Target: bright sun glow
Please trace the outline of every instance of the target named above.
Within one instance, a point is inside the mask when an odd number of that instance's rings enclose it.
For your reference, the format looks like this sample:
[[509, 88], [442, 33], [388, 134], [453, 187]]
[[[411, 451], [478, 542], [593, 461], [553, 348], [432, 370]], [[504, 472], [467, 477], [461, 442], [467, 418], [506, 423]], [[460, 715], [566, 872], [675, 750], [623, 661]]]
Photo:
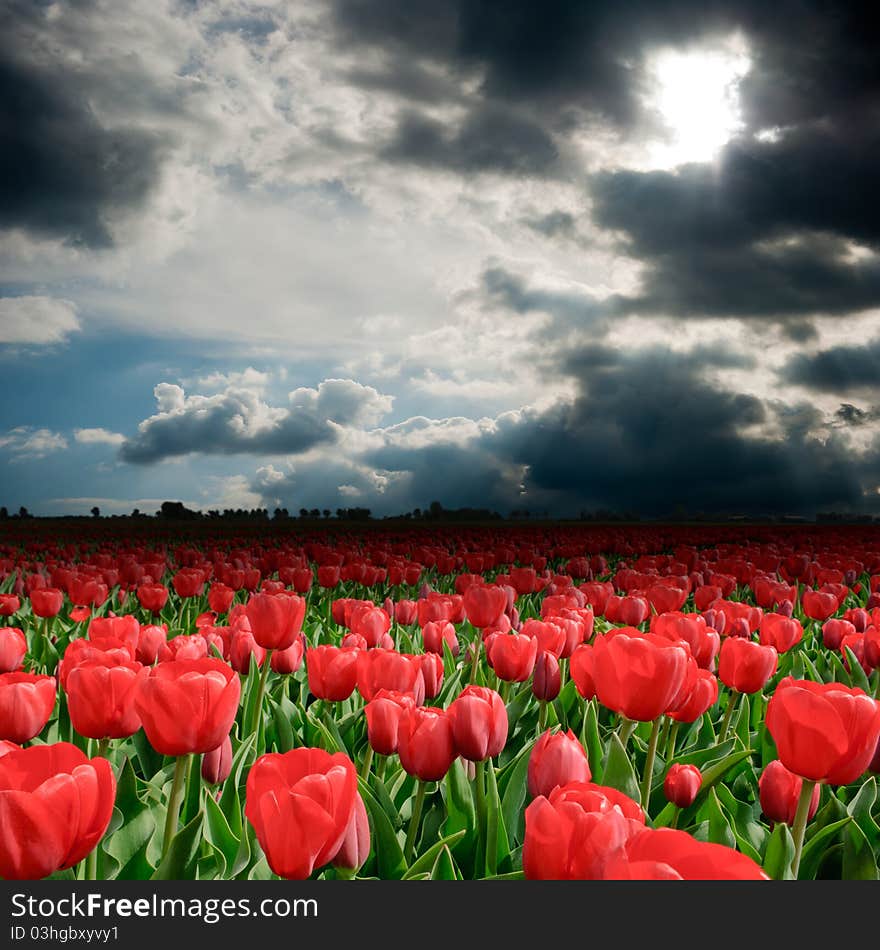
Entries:
[[737, 36], [721, 46], [705, 49], [658, 51], [648, 63], [653, 86], [647, 105], [657, 112], [669, 136], [651, 148], [651, 164], [655, 167], [670, 167], [687, 162], [710, 162], [725, 144], [743, 127], [739, 104], [738, 85], [751, 66], [745, 43]]

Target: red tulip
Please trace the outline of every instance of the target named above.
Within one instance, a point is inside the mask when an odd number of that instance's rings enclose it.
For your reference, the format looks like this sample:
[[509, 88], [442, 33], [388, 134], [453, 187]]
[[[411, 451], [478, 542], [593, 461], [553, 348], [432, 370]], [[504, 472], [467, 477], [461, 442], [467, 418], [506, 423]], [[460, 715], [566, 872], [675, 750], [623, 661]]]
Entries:
[[171, 756], [208, 752], [217, 747], [229, 733], [236, 716], [240, 695], [240, 680], [231, 667], [219, 659], [205, 658], [193, 660], [171, 660], [150, 668], [147, 676], [140, 680], [135, 700], [135, 706], [150, 744], [161, 754]]
[[271, 753], [260, 756], [249, 771], [246, 786], [245, 814], [252, 825], [271, 869], [276, 874], [287, 879], [303, 880], [335, 857], [343, 844], [356, 805], [357, 777], [353, 762], [343, 753], [330, 754], [319, 748], [296, 748], [284, 754]]
[[776, 744], [780, 760], [789, 770], [806, 779], [837, 785], [849, 784], [862, 775], [872, 759], [880, 734], [880, 705], [860, 689], [846, 687], [838, 683], [823, 684], [786, 677], [779, 683], [767, 706], [766, 725]]
[[530, 754], [527, 774], [528, 792], [533, 798], [541, 795], [547, 796], [557, 787], [573, 782], [589, 783], [592, 777], [586, 752], [572, 731], [552, 733], [549, 729], [539, 737]]
[[228, 612], [235, 596], [235, 591], [230, 587], [222, 583], [211, 583], [208, 593], [208, 603], [211, 610], [218, 614], [223, 614]]
[[532, 687], [532, 694], [541, 701], [552, 701], [558, 696], [561, 688], [561, 676], [558, 658], [551, 652], [543, 652], [538, 656], [533, 674]]
[[727, 637], [720, 650], [718, 677], [725, 685], [742, 693], [756, 693], [763, 688], [776, 671], [778, 658], [775, 648], [771, 646], [763, 646], [750, 640], [737, 637]]
[[270, 664], [273, 671], [280, 674], [291, 674], [297, 671], [301, 666], [304, 654], [304, 641], [302, 635], [299, 635], [290, 646], [282, 650], [274, 650], [271, 655]]
[[401, 718], [405, 709], [415, 706], [415, 701], [412, 694], [386, 690], [378, 691], [365, 707], [369, 743], [375, 752], [382, 755], [390, 755], [396, 753], [398, 748], [398, 733]]
[[417, 657], [420, 664], [422, 679], [424, 683], [424, 699], [432, 699], [438, 696], [442, 688], [444, 677], [444, 665], [443, 660], [437, 653], [426, 653]]
[[509, 682], [524, 682], [532, 673], [536, 660], [538, 643], [534, 638], [517, 634], [502, 634], [493, 639], [486, 652], [489, 662], [497, 676], [502, 680]]
[[491, 626], [496, 623], [507, 607], [507, 593], [497, 586], [483, 586], [471, 585], [464, 594], [464, 606], [468, 621], [475, 627], [482, 629]]
[[573, 782], [553, 789], [548, 796], [537, 796], [525, 810], [525, 835], [522, 860], [526, 879], [600, 879], [608, 861], [621, 850], [630, 837], [644, 827], [644, 814], [638, 805], [616, 790], [587, 783]]
[[255, 593], [248, 600], [245, 610], [256, 643], [265, 649], [285, 649], [291, 645], [300, 633], [305, 613], [306, 603], [304, 599], [294, 594], [284, 593], [279, 594]]
[[766, 873], [750, 857], [723, 845], [700, 841], [685, 832], [667, 828], [642, 830], [630, 837], [622, 850], [606, 866], [605, 879], [637, 878], [644, 879], [721, 880], [768, 880]]
[[238, 674], [247, 675], [252, 661], [261, 668], [265, 659], [266, 650], [257, 643], [250, 629], [243, 625], [237, 625], [233, 629], [230, 639], [229, 648], [229, 664]]
[[445, 711], [432, 707], [415, 706], [404, 710], [400, 720], [398, 732], [398, 752], [401, 764], [405, 771], [423, 781], [438, 781], [447, 773], [458, 753], [454, 739], [452, 721]]
[[676, 707], [668, 709], [668, 715], [673, 719], [680, 722], [694, 722], [710, 709], [718, 701], [719, 690], [717, 677], [707, 670], [699, 669], [690, 684], [686, 695], [678, 697]]
[[366, 861], [370, 854], [371, 844], [369, 821], [365, 805], [359, 792], [356, 792], [354, 809], [342, 843], [338, 851], [332, 860], [334, 867], [344, 870], [357, 871]]
[[804, 631], [800, 622], [796, 619], [787, 617], [781, 614], [765, 613], [762, 618], [759, 630], [759, 638], [762, 645], [774, 647], [778, 653], [784, 653], [802, 640]]
[[[803, 784], [803, 779], [785, 767], [780, 760], [773, 760], [766, 767], [760, 776], [758, 784], [761, 809], [765, 817], [772, 823], [794, 824], [798, 804]], [[811, 820], [818, 809], [820, 798], [820, 785], [816, 784], [813, 790], [807, 821]]]
[[802, 606], [805, 614], [813, 620], [825, 621], [840, 609], [838, 598], [832, 593], [808, 589], [803, 591], [801, 599]]
[[139, 603], [144, 609], [153, 613], [159, 613], [165, 606], [168, 600], [169, 592], [167, 587], [158, 583], [144, 584], [137, 588], [137, 595]]
[[424, 647], [427, 652], [443, 655], [443, 642], [447, 644], [453, 656], [458, 656], [460, 648], [454, 625], [448, 621], [430, 621], [422, 629]]
[[116, 791], [116, 781], [108, 760], [101, 758], [90, 759], [73, 744], [56, 743], [9, 751], [0, 758], [0, 863], [0, 877], [9, 880], [26, 880], [43, 878], [57, 871], [73, 867], [95, 848], [106, 830], [112, 814]]
[[43, 588], [31, 591], [30, 598], [32, 610], [35, 616], [42, 618], [50, 618], [55, 616], [62, 610], [64, 593], [56, 588]]
[[0, 594], [0, 616], [10, 616], [16, 613], [21, 608], [21, 599], [15, 594]]
[[20, 744], [30, 740], [39, 734], [46, 724], [54, 708], [56, 696], [56, 679], [52, 676], [40, 675], [22, 672], [10, 672], [0, 674], [0, 738]]
[[829, 619], [822, 625], [823, 645], [827, 648], [836, 651], [840, 649], [841, 642], [845, 637], [856, 633], [854, 625], [849, 621], [842, 619]]
[[24, 658], [27, 652], [27, 640], [22, 630], [12, 627], [2, 627], [0, 631], [0, 673], [7, 673], [16, 671], [20, 669]]
[[580, 695], [588, 700], [593, 698], [596, 694], [594, 675], [594, 659], [593, 646], [589, 644], [583, 644], [572, 653], [569, 663], [572, 678]]
[[363, 636], [367, 643], [367, 647], [378, 647], [390, 629], [391, 619], [384, 609], [375, 606], [365, 605], [360, 605], [352, 611], [349, 625], [352, 632]]
[[419, 705], [424, 701], [425, 689], [420, 658], [390, 650], [378, 648], [373, 650], [360, 652], [357, 661], [357, 688], [365, 700], [369, 701], [378, 690], [383, 689], [412, 693]]
[[670, 767], [664, 780], [664, 792], [666, 799], [680, 808], [687, 808], [694, 802], [702, 784], [702, 774], [695, 765], [676, 763]]
[[138, 662], [121, 660], [108, 654], [103, 654], [80, 663], [71, 670], [67, 680], [66, 689], [68, 708], [73, 727], [80, 735], [95, 739], [111, 738], [116, 739], [131, 736], [141, 728], [141, 721], [134, 704], [139, 681], [148, 673]]
[[354, 691], [358, 676], [358, 657], [361, 651], [346, 647], [340, 648], [329, 645], [322, 645], [306, 650], [306, 662], [310, 692], [317, 698], [332, 701], [341, 701], [347, 699]]
[[608, 708], [630, 719], [638, 721], [651, 721], [664, 714], [681, 691], [687, 671], [689, 652], [686, 648], [641, 636], [630, 636], [624, 632], [610, 636], [598, 637], [593, 647], [593, 676], [599, 701]]
[[463, 758], [476, 762], [498, 755], [504, 747], [508, 733], [508, 719], [506, 707], [500, 695], [493, 689], [471, 685], [464, 689], [449, 707], [448, 714], [452, 723], [454, 739], [458, 752]]
[[205, 574], [202, 570], [191, 568], [184, 568], [176, 573], [172, 578], [172, 585], [180, 598], [187, 599], [201, 596], [203, 592], [206, 579]]
[[208, 784], [217, 785], [223, 783], [229, 776], [231, 772], [233, 757], [230, 737], [227, 735], [221, 744], [214, 749], [202, 754], [201, 775]]

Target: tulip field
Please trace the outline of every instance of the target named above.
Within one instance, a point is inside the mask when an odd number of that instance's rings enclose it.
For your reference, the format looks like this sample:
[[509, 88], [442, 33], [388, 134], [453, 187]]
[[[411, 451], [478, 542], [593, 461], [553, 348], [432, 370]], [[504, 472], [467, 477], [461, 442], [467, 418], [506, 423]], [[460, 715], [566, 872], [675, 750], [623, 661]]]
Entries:
[[880, 702], [880, 535], [871, 525], [447, 524], [233, 524], [122, 519], [60, 520], [0, 523], [0, 879], [408, 879], [877, 879], [880, 856]]

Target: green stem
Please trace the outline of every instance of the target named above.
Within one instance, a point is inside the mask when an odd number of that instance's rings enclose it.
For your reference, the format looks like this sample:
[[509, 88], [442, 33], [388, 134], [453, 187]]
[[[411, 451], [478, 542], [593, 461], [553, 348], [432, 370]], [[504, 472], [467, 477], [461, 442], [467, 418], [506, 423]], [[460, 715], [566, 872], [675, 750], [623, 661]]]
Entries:
[[547, 714], [547, 700], [539, 700], [539, 707], [538, 730], [539, 735], [544, 732], [546, 726]]
[[501, 681], [499, 685], [501, 686], [499, 691], [502, 699], [505, 705], [507, 705], [509, 701], [511, 685], [510, 682], [505, 681]]
[[724, 742], [727, 736], [733, 715], [740, 694], [737, 690], [732, 689], [722, 725], [721, 732], [718, 739], [718, 743]]
[[653, 721], [644, 769], [641, 791], [641, 800], [642, 808], [647, 812], [649, 801], [653, 775], [653, 771], [661, 725], [664, 717], [660, 716]]
[[487, 818], [485, 761], [477, 761], [475, 765], [475, 775], [474, 779], [475, 791], [475, 804], [477, 828], [477, 842], [475, 858], [475, 875], [479, 874], [485, 865], [486, 831]]
[[172, 787], [168, 804], [164, 833], [162, 854], [163, 858], [167, 855], [172, 840], [177, 830], [179, 813], [182, 799], [185, 788], [185, 781], [190, 754], [179, 756], [176, 760]]
[[678, 806], [674, 806], [673, 815], [668, 827], [672, 829], [676, 829], [679, 817], [681, 810]]
[[674, 756], [677, 736], [680, 724], [677, 720], [670, 720], [670, 724], [667, 737], [666, 754], [665, 758], [668, 763]]
[[271, 659], [272, 649], [267, 649], [258, 686], [257, 696], [253, 709], [250, 733], [256, 733], [261, 720], [262, 708], [263, 699], [271, 663]]
[[795, 852], [791, 867], [793, 878], [797, 879], [802, 852], [811, 799], [816, 782], [811, 780], [803, 779], [802, 787], [798, 802], [792, 833], [795, 847]]
[[472, 684], [475, 682], [479, 666], [482, 639], [480, 631], [475, 628], [477, 636], [475, 638], [473, 642], [474, 648], [474, 653], [471, 667], [470, 680]]
[[367, 748], [362, 765], [361, 772], [361, 777], [366, 781], [369, 775], [374, 753], [372, 746], [368, 745]]
[[379, 781], [384, 781], [384, 776], [388, 757], [383, 755], [378, 755], [376, 762], [376, 776]]
[[404, 855], [407, 865], [411, 865], [414, 854], [414, 850], [418, 828], [421, 818], [427, 783], [423, 780], [419, 779], [417, 785], [416, 794], [412, 809], [412, 813], [406, 839], [404, 850]]
[[636, 722], [621, 715], [621, 721], [618, 727], [618, 736], [622, 745], [626, 749], [627, 744], [632, 734], [635, 730], [637, 726]]

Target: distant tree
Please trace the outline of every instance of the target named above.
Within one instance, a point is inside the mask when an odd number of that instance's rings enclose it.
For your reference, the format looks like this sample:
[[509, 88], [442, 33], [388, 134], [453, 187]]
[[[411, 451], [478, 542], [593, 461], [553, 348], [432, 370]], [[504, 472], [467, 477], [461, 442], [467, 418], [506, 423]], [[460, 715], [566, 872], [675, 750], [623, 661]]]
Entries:
[[95, 518], [100, 518], [100, 508], [97, 506], [93, 506], [90, 511], [91, 511], [91, 515]]
[[20, 506], [18, 513], [18, 517], [24, 519], [30, 518], [31, 516], [28, 510], [25, 506]]
[[322, 514], [325, 519], [330, 518], [332, 512], [328, 509], [323, 509]]
[[309, 516], [316, 519], [320, 517], [320, 509], [314, 508], [309, 511]]
[[0, 509], [0, 519], [5, 520], [9, 517], [8, 510], [6, 506], [2, 506]]
[[300, 508], [299, 511], [299, 516], [301, 519], [305, 519], [309, 517], [309, 511], [305, 508]]

